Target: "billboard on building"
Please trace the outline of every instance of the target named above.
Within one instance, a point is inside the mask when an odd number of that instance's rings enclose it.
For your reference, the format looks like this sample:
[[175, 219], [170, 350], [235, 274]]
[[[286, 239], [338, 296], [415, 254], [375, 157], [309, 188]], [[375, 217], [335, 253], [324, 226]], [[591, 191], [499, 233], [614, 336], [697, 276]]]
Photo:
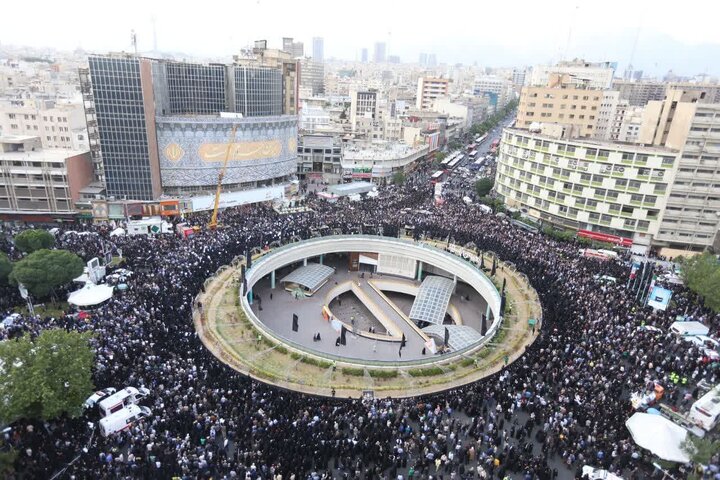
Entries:
[[[222, 183], [228, 185], [262, 181], [291, 175], [296, 172], [297, 154], [297, 118], [293, 116], [253, 117], [240, 119], [205, 116], [190, 117], [157, 117], [157, 127], [161, 174], [163, 187], [172, 187], [215, 186], [227, 155], [228, 163]], [[237, 127], [234, 141], [229, 146], [233, 126]]]

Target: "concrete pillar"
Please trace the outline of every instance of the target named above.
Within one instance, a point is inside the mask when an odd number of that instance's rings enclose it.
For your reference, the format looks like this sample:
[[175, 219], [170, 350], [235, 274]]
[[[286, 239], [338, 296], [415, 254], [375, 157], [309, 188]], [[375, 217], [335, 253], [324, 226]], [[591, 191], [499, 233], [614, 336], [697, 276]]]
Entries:
[[274, 269], [271, 273], [271, 279], [270, 277], [271, 285], [271, 289], [275, 289], [276, 283], [276, 273]]
[[324, 256], [322, 253], [319, 257], [319, 262], [322, 266], [324, 263], [323, 264]]
[[423, 262], [419, 260], [418, 265], [417, 281], [422, 281]]
[[491, 311], [490, 307], [489, 302], [487, 305], [486, 312], [486, 316], [489, 321], [490, 318]]
[[251, 306], [253, 303], [253, 294], [252, 290], [249, 290], [248, 295], [248, 301]]
[[303, 261], [303, 265], [306, 266], [307, 266], [308, 260], [307, 262], [307, 258], [304, 258]]

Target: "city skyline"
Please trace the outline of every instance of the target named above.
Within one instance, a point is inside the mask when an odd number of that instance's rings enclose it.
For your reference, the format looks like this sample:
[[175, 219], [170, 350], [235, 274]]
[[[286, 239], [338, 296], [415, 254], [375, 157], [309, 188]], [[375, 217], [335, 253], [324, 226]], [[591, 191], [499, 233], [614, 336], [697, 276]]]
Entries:
[[[82, 7], [85, 2], [78, 2], [70, 12], [62, 5], [41, 1], [38, 8], [47, 14], [38, 18], [31, 30], [19, 23], [4, 25], [0, 45], [24, 46], [70, 50], [80, 47], [89, 52], [132, 51], [131, 30], [136, 32], [139, 52], [150, 52], [157, 45], [158, 50], [201, 57], [227, 57], [259, 39], [267, 39], [270, 47], [281, 47], [282, 37], [293, 37], [311, 46], [313, 37], [324, 38], [324, 57], [360, 61], [362, 48], [372, 49], [376, 43], [386, 43], [386, 57], [397, 56], [404, 62], [416, 62], [421, 52], [436, 52], [439, 63], [453, 64], [457, 63], [504, 67], [551, 63], [563, 59], [584, 58], [590, 61], [617, 61], [620, 72], [631, 62], [634, 68], [653, 76], [661, 76], [671, 69], [677, 74], [689, 76], [701, 74], [720, 75], [720, 67], [711, 60], [720, 57], [720, 34], [712, 26], [714, 5], [705, 6], [706, 15], [692, 15], [699, 1], [686, 2], [683, 11], [674, 12], [673, 23], [662, 21], [664, 10], [655, 3], [639, 2], [628, 4], [612, 1], [597, 6], [565, 1], [546, 6], [522, 1], [510, 10], [499, 4], [469, 6], [456, 2], [433, 14], [433, 35], [427, 35], [428, 24], [420, 13], [425, 10], [417, 4], [409, 11], [406, 6], [369, 1], [364, 7], [384, 12], [378, 21], [366, 26], [360, 35], [348, 36], [345, 23], [320, 16], [313, 23], [307, 8], [312, 3], [322, 15], [323, 2], [295, 3], [282, 0], [271, 2], [263, 0], [227, 6], [227, 15], [217, 16], [214, 9], [192, 12], [192, 23], [187, 13], [173, 10], [167, 1], [142, 3], [132, 0], [126, 9], [116, 12], [112, 23], [98, 22], [97, 10]], [[268, 18], [280, 11], [287, 13], [267, 22], [254, 20], [238, 30], [232, 22], [237, 18]], [[19, 16], [23, 12], [19, 4], [10, 4], [3, 9], [10, 16]], [[188, 25], [195, 33], [188, 36]]]

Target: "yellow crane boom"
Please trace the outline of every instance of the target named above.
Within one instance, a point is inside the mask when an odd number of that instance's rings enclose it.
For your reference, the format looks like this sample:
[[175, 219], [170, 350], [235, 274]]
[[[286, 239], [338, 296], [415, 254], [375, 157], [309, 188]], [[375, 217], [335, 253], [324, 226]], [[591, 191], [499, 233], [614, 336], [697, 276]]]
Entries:
[[235, 142], [237, 127], [235, 124], [232, 128], [230, 141], [227, 145], [226, 154], [224, 160], [223, 166], [219, 174], [218, 182], [216, 192], [214, 203], [214, 207], [211, 219], [208, 225], [208, 229], [215, 230], [218, 224], [217, 220], [220, 196], [222, 188], [222, 182], [229, 160], [231, 152]]

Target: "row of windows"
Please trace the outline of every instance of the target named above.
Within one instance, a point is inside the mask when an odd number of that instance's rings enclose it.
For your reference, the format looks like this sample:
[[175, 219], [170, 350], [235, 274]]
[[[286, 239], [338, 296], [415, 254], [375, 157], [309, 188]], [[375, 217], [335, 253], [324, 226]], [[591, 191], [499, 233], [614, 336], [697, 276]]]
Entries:
[[[499, 193], [511, 196], [526, 205], [538, 207], [546, 211], [550, 210], [551, 202], [514, 189], [500, 184], [498, 188]], [[623, 228], [632, 230], [647, 231], [650, 225], [650, 221], [630, 218], [623, 218]], [[588, 212], [588, 222], [595, 223], [609, 225], [616, 216], [597, 212]], [[581, 211], [581, 209], [564, 205], [558, 205], [558, 213], [566, 218], [577, 219]], [[624, 210], [623, 213], [628, 214]]]
[[[648, 208], [654, 206], [657, 199], [655, 196], [647, 195], [632, 195], [630, 201], [630, 205], [616, 203], [618, 200], [617, 192], [607, 191], [603, 189], [597, 189], [592, 193], [593, 199], [588, 198], [583, 195], [583, 189], [569, 188], [564, 190], [569, 195], [550, 189], [547, 190], [547, 198], [556, 203], [565, 202], [567, 196], [571, 198], [574, 205], [594, 209], [598, 206], [598, 201], [608, 204], [611, 212], [621, 213], [629, 215], [633, 215], [635, 209], [634, 205], [638, 206], [643, 205], [643, 209], [647, 209], [647, 218], [652, 219], [656, 219], [659, 214], [659, 210]], [[545, 184], [536, 185], [532, 185], [521, 180], [500, 174], [499, 179], [506, 184], [520, 189], [520, 185], [526, 184], [526, 191], [540, 195]]]

